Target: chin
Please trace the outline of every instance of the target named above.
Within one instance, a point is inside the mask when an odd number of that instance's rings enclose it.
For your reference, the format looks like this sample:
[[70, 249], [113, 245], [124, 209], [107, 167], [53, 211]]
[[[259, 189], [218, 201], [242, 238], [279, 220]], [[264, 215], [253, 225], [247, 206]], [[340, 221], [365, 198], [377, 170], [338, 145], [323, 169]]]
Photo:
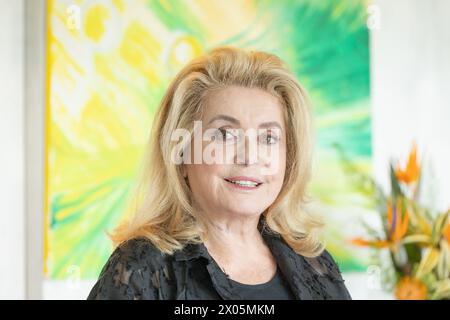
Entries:
[[260, 208], [256, 208], [253, 206], [248, 206], [242, 205], [238, 207], [240, 208], [230, 208], [230, 212], [232, 212], [236, 215], [243, 216], [247, 217], [260, 215], [264, 210], [265, 209]]

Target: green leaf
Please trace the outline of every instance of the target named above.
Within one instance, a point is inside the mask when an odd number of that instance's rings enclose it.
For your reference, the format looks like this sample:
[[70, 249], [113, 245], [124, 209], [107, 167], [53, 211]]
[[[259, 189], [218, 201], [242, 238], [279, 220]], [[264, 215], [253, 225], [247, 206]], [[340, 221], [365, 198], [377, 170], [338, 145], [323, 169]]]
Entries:
[[399, 183], [396, 176], [395, 171], [391, 162], [390, 167], [390, 171], [391, 189], [392, 195], [395, 200], [398, 196], [403, 196]]
[[450, 279], [447, 279], [439, 281], [433, 285], [433, 292], [431, 296], [431, 299], [435, 300], [440, 299], [449, 299], [450, 297]]
[[439, 260], [437, 266], [437, 275], [439, 279], [446, 279], [450, 277], [450, 247], [446, 240], [447, 239], [442, 239], [440, 243], [440, 250], [441, 252]]
[[442, 237], [443, 231], [445, 227], [447, 224], [448, 216], [448, 212], [446, 212], [438, 216], [433, 225], [432, 230], [432, 240], [434, 245], [438, 245], [439, 242]]
[[432, 247], [428, 247], [430, 248], [427, 248], [423, 257], [421, 261], [420, 262], [416, 275], [417, 278], [421, 278], [425, 275], [431, 272], [436, 266], [439, 260], [440, 253], [438, 249]]
[[409, 235], [402, 239], [401, 243], [403, 244], [407, 244], [418, 243], [427, 244], [431, 243], [431, 239], [430, 236], [423, 234], [416, 234], [412, 235]]

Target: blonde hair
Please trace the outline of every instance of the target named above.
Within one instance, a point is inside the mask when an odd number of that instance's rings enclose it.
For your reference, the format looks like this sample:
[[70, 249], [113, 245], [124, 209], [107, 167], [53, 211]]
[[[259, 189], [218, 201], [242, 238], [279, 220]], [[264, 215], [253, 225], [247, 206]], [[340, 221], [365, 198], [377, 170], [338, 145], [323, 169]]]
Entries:
[[309, 100], [305, 91], [281, 59], [274, 55], [258, 51], [248, 51], [232, 47], [221, 47], [193, 60], [180, 71], [171, 83], [164, 96], [154, 119], [143, 165], [140, 182], [134, 194], [134, 207], [132, 217], [115, 229], [111, 237], [116, 245], [133, 238], [144, 237], [148, 239], [162, 252], [169, 254], [184, 247], [188, 243], [202, 243], [202, 224], [191, 203], [191, 191], [183, 176], [181, 165], [175, 164], [171, 159], [171, 153], [176, 143], [171, 140], [171, 133], [178, 128], [193, 130], [193, 122], [200, 119], [205, 98], [209, 91], [232, 85], [265, 90], [279, 99], [284, 107], [287, 132], [286, 171], [282, 188], [276, 200], [263, 214], [268, 231], [281, 235], [284, 240], [296, 253], [309, 257], [317, 256], [322, 252], [323, 246], [319, 240], [319, 232], [323, 224], [320, 219], [305, 210], [304, 205], [308, 200], [305, 191], [311, 176], [313, 133]]

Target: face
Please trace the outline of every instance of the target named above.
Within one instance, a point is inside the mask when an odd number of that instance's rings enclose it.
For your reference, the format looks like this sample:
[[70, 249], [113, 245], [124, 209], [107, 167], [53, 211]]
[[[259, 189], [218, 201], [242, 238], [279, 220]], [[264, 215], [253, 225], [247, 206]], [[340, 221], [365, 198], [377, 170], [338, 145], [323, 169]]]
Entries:
[[[195, 139], [200, 138], [203, 152], [201, 163], [184, 164], [183, 169], [184, 173], [188, 178], [195, 202], [207, 214], [230, 215], [259, 215], [273, 203], [278, 195], [283, 184], [286, 164], [286, 132], [282, 106], [276, 97], [260, 89], [231, 86], [209, 93], [205, 102], [200, 130], [202, 137], [196, 136]], [[217, 156], [218, 149], [222, 154], [217, 158], [214, 164], [204, 158], [211, 154], [207, 150], [217, 150], [211, 153]], [[190, 151], [191, 155], [195, 149], [192, 142]]]

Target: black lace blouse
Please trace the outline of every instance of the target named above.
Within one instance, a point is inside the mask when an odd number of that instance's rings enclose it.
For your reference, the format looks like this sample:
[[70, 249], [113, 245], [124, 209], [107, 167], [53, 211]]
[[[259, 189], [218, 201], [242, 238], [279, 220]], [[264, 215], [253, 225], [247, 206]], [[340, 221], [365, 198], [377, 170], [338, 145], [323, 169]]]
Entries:
[[[128, 241], [116, 248], [103, 268], [98, 280], [89, 295], [87, 299], [125, 299], [138, 300], [142, 299], [161, 300], [173, 299], [182, 300], [216, 299], [231, 300], [239, 300], [247, 298], [225, 274], [210, 255], [203, 244], [189, 244], [170, 256], [159, 251], [149, 240], [142, 238], [137, 238]], [[319, 256], [315, 258], [307, 258], [296, 253], [288, 246], [280, 236], [262, 229], [261, 233], [275, 258], [283, 278], [287, 283], [293, 298], [298, 300], [327, 299], [351, 299], [337, 264], [326, 250]]]

